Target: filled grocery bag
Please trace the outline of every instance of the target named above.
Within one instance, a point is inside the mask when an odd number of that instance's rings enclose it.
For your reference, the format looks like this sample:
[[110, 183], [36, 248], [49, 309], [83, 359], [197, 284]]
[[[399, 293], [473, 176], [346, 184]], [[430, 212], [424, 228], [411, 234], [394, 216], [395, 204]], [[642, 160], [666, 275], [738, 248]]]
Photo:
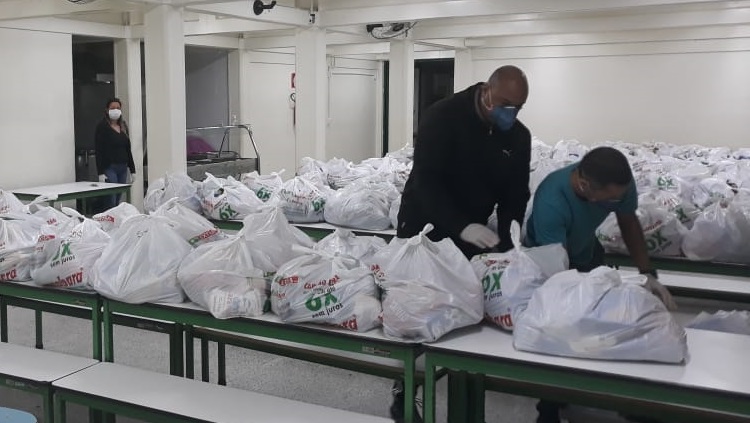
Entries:
[[485, 319], [499, 326], [504, 329], [513, 330], [513, 324], [511, 316], [512, 305], [503, 295], [503, 291], [501, 285], [501, 280], [503, 273], [510, 263], [513, 258], [513, 253], [487, 253], [475, 256], [471, 259], [471, 263], [477, 277], [481, 282], [484, 294], [484, 311]]
[[177, 280], [177, 272], [180, 264], [192, 249], [191, 245], [178, 233], [175, 223], [161, 216], [139, 215], [126, 220], [118, 230], [111, 233], [112, 240], [105, 248], [100, 258], [95, 264], [93, 286], [96, 291], [108, 298], [129, 303], [162, 302], [178, 303], [184, 301], [184, 294]]
[[358, 166], [346, 160], [337, 158], [332, 158], [326, 165], [326, 169], [327, 181], [331, 188], [338, 190], [343, 188], [364, 177], [370, 176], [375, 172], [370, 166]]
[[398, 228], [398, 215], [401, 206], [402, 196], [399, 195], [391, 204], [389, 211], [389, 217], [391, 224], [393, 228]]
[[205, 308], [215, 317], [220, 319], [258, 316], [262, 314], [267, 297], [266, 293], [267, 285], [264, 272], [255, 266], [250, 242], [240, 234], [208, 244], [200, 245], [183, 260], [178, 272], [178, 280], [188, 297], [194, 302]]
[[0, 281], [28, 281], [31, 277], [30, 273], [34, 263], [34, 251], [40, 227], [44, 224], [43, 220], [29, 216], [18, 216], [21, 218], [15, 219], [0, 218]]
[[483, 312], [482, 285], [475, 275], [470, 263], [449, 238], [436, 242], [432, 241], [426, 236], [434, 227], [429, 223], [418, 235], [408, 239], [395, 238], [374, 257], [373, 270], [383, 291], [382, 299], [384, 332], [388, 336], [418, 342], [433, 342], [454, 329], [475, 324], [482, 320]]
[[264, 203], [253, 191], [240, 182], [231, 177], [225, 178], [219, 178], [207, 173], [207, 178], [202, 184], [200, 191], [202, 199], [203, 213], [211, 219], [224, 221], [231, 220], [239, 220], [243, 219], [248, 215], [257, 211]]
[[[343, 189], [337, 191], [328, 197], [324, 212], [324, 217], [326, 221], [332, 224], [344, 227], [369, 230], [384, 230], [390, 227], [391, 223], [389, 214], [391, 203], [388, 190], [389, 184], [367, 184], [355, 182]], [[399, 195], [394, 186], [390, 186], [395, 198]]]
[[104, 249], [110, 241], [110, 236], [104, 231], [98, 223], [79, 214], [74, 210], [65, 208], [64, 211], [73, 218], [74, 226], [63, 225], [60, 231], [53, 227], [43, 228], [40, 235], [35, 252], [35, 265], [31, 272], [31, 277], [36, 285], [51, 286], [61, 288], [86, 288], [91, 286], [94, 265], [101, 255]]
[[321, 239], [314, 247], [315, 250], [323, 251], [332, 254], [344, 255], [349, 256], [361, 261], [365, 265], [370, 266], [373, 262], [373, 258], [376, 253], [387, 245], [385, 240], [376, 236], [359, 236], [347, 229], [337, 228], [334, 232]]
[[11, 192], [0, 189], [0, 215], [2, 215], [11, 212], [15, 212], [22, 213], [24, 210], [24, 204]]
[[682, 363], [687, 357], [687, 339], [685, 331], [673, 318], [660, 299], [639, 284], [645, 282], [645, 276], [639, 275], [631, 282], [624, 282], [617, 270], [600, 266], [587, 274], [572, 270], [556, 274], [535, 291], [526, 311], [516, 320], [513, 335], [515, 348], [519, 350], [562, 356], [597, 359]]
[[144, 199], [144, 208], [146, 212], [152, 212], [172, 198], [177, 197], [181, 204], [197, 213], [201, 213], [201, 199], [198, 192], [198, 188], [199, 184], [194, 181], [185, 173], [173, 173], [167, 172], [164, 178], [159, 178], [154, 181], [149, 181], [149, 186]]
[[750, 199], [744, 196], [739, 195], [730, 202], [723, 201], [712, 204], [697, 218], [691, 230], [687, 232], [683, 240], [682, 247], [683, 252], [690, 260], [699, 260], [744, 263], [750, 263], [750, 245], [747, 241], [750, 236]]
[[283, 211], [289, 222], [298, 223], [311, 223], [324, 221], [324, 210], [327, 199], [327, 193], [324, 192], [324, 188], [320, 188], [303, 176], [297, 176], [285, 182], [279, 192], [278, 198]]
[[[636, 214], [642, 226], [646, 243], [648, 254], [653, 257], [671, 257], [680, 256], [682, 243], [687, 230], [678, 217], [676, 213], [670, 211], [665, 207], [653, 201], [649, 201], [640, 204]], [[606, 251], [627, 254], [628, 250], [620, 230], [615, 214], [610, 214], [596, 231], [596, 236]]]
[[267, 175], [261, 175], [256, 171], [241, 175], [241, 182], [254, 192], [255, 192], [258, 198], [265, 202], [272, 198], [281, 188], [283, 184], [283, 180], [280, 176], [286, 171], [282, 169], [281, 171], [272, 173]]
[[152, 212], [151, 215], [164, 217], [176, 224], [175, 228], [180, 235], [191, 245], [195, 247], [203, 244], [220, 240], [225, 238], [226, 234], [219, 229], [204, 217], [183, 205], [178, 198], [172, 198]]
[[744, 310], [740, 311], [736, 310], [730, 311], [725, 311], [721, 310], [714, 313], [702, 312], [686, 325], [687, 328], [691, 328], [746, 335], [750, 335], [750, 311]]
[[380, 325], [379, 317], [382, 310], [374, 277], [371, 271], [359, 261], [350, 257], [333, 255], [320, 251], [308, 250], [308, 253], [292, 260], [281, 267], [276, 274], [271, 285], [271, 305], [273, 312], [286, 322], [304, 322], [328, 324], [363, 333]]
[[129, 203], [123, 202], [116, 206], [93, 216], [93, 220], [98, 221], [104, 231], [109, 232], [119, 228], [123, 221], [127, 218], [141, 214], [136, 207]]
[[271, 206], [262, 207], [256, 212], [249, 215], [243, 220], [243, 227], [238, 235], [246, 238], [251, 250], [254, 265], [263, 271], [269, 273], [274, 273], [285, 263], [303, 254], [297, 247], [311, 248], [315, 245], [311, 238], [299, 229], [290, 225], [280, 208]]

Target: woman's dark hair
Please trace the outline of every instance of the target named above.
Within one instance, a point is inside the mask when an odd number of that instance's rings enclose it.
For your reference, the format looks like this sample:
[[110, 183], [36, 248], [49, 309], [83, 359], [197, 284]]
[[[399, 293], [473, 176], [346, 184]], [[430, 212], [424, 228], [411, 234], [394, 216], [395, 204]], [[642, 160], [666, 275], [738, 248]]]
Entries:
[[599, 147], [593, 149], [586, 154], [578, 165], [578, 170], [581, 176], [587, 180], [593, 185], [598, 188], [602, 188], [612, 185], [624, 186], [630, 184], [633, 180], [633, 174], [625, 155], [618, 150], [610, 147]]
[[105, 109], [109, 109], [110, 104], [113, 103], [117, 103], [121, 106], [122, 106], [122, 102], [119, 98], [115, 97], [113, 97], [108, 100], [105, 106]]

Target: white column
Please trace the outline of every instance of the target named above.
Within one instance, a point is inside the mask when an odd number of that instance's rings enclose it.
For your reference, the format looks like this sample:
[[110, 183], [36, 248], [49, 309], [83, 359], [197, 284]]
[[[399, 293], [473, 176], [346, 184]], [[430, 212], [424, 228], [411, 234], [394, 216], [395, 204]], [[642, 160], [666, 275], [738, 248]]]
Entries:
[[141, 52], [139, 39], [125, 39], [115, 41], [114, 45], [115, 67], [115, 82], [116, 94], [123, 102], [123, 115], [129, 125], [131, 145], [136, 169], [136, 173], [131, 190], [131, 203], [142, 211], [144, 194], [143, 185], [143, 123], [142, 114], [143, 110], [141, 82]]
[[146, 12], [144, 26], [147, 127], [148, 177], [151, 181], [163, 176], [167, 172], [186, 171], [186, 105], [185, 82], [185, 55], [182, 8], [166, 5], [158, 5]]
[[326, 158], [326, 130], [328, 115], [328, 68], [326, 54], [326, 34], [324, 29], [314, 27], [307, 29], [298, 29], [296, 33], [296, 82], [296, 125], [295, 129], [296, 151], [295, 159], [298, 165], [301, 158], [307, 156], [322, 160]]
[[414, 129], [414, 42], [407, 40], [399, 40], [390, 42], [389, 69], [389, 93], [388, 134], [388, 151], [394, 151], [413, 141]]
[[458, 92], [463, 90], [474, 84], [476, 82], [474, 75], [472, 50], [470, 49], [455, 50], [454, 69], [454, 92]]

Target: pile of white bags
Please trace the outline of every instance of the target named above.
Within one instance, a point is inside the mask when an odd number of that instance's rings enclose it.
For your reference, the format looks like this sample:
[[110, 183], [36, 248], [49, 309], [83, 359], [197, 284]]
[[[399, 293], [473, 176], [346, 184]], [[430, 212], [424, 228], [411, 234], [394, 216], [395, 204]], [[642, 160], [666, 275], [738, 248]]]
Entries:
[[399, 214], [402, 198], [400, 194], [391, 204], [389, 211], [389, 217], [391, 224], [394, 228], [398, 228], [398, 212]]
[[730, 202], [720, 202], [712, 204], [697, 218], [691, 230], [685, 235], [682, 246], [683, 253], [691, 260], [699, 260], [744, 263], [750, 263], [750, 243], [746, 240], [750, 239], [750, 195], [738, 195]]
[[285, 322], [302, 322], [319, 323], [339, 326], [350, 330], [364, 332], [379, 326], [380, 322], [381, 305], [378, 299], [378, 292], [372, 272], [359, 261], [351, 257], [330, 255], [321, 251], [311, 251], [291, 261], [281, 267], [275, 276], [271, 288], [271, 308]]
[[312, 239], [299, 229], [289, 224], [279, 207], [262, 207], [258, 212], [248, 215], [243, 221], [243, 228], [238, 235], [245, 238], [250, 246], [254, 266], [267, 273], [274, 273], [285, 263], [303, 254], [297, 247], [311, 248], [315, 245]]
[[[63, 288], [85, 288], [90, 287], [93, 279], [93, 267], [110, 241], [110, 237], [97, 222], [83, 217], [74, 210], [70, 209], [64, 209], [66, 213], [74, 217], [74, 225], [62, 225], [57, 233], [45, 236], [40, 236], [35, 253], [35, 267], [31, 272], [31, 277], [36, 284]], [[42, 233], [46, 232], [43, 228]]]
[[336, 190], [341, 189], [358, 180], [372, 175], [374, 172], [372, 168], [368, 166], [357, 166], [343, 159], [333, 158], [326, 164], [327, 176], [327, 181], [330, 187]]
[[374, 236], [358, 236], [346, 229], [338, 228], [332, 233], [320, 240], [314, 247], [315, 250], [325, 252], [332, 255], [343, 255], [351, 257], [361, 261], [364, 265], [369, 266], [373, 264], [373, 258], [376, 253], [387, 245], [386, 241], [380, 237]]
[[215, 317], [221, 319], [258, 316], [262, 314], [266, 298], [266, 281], [263, 271], [257, 268], [254, 263], [251, 243], [241, 233], [230, 238], [199, 246], [184, 259], [178, 271], [178, 280], [188, 297], [194, 302], [208, 310]]
[[322, 180], [326, 180], [327, 176], [327, 166], [325, 162], [308, 157], [303, 157], [300, 161], [300, 165], [297, 170], [297, 175], [319, 175]]
[[[685, 331], [674, 319], [659, 299], [637, 283], [624, 283], [616, 270], [600, 267], [587, 274], [580, 273], [574, 270], [563, 272], [552, 277], [541, 287], [536, 290], [526, 310], [515, 323], [513, 336], [515, 349], [546, 354], [593, 359], [651, 361], [670, 363], [681, 363], [687, 358], [687, 341]], [[641, 282], [645, 282], [645, 277], [639, 276]]]
[[690, 202], [685, 201], [680, 196], [668, 191], [657, 190], [655, 191], [645, 192], [639, 196], [639, 204], [649, 204], [654, 206], [663, 208], [675, 215], [680, 222], [688, 229], [692, 228], [694, 221], [702, 212]]
[[96, 291], [109, 298], [129, 303], [163, 302], [178, 303], [184, 301], [184, 294], [177, 281], [177, 272], [181, 262], [188, 254], [193, 249], [176, 230], [176, 224], [163, 217], [141, 215], [127, 219], [120, 228], [111, 233], [112, 240], [105, 248], [100, 258], [95, 264], [93, 286]]
[[418, 342], [433, 342], [452, 330], [478, 323], [483, 317], [482, 285], [475, 275], [470, 263], [448, 237], [436, 243], [428, 239], [427, 234], [434, 228], [429, 223], [419, 235], [409, 239], [395, 238], [375, 256], [373, 269], [383, 291], [383, 327], [387, 336]]
[[733, 310], [735, 311], [718, 311], [713, 314], [702, 312], [691, 321], [686, 327], [690, 328], [723, 332], [745, 335], [750, 335], [750, 311], [745, 310], [741, 311]]
[[175, 230], [191, 245], [195, 247], [203, 244], [220, 240], [226, 237], [225, 233], [220, 230], [214, 225], [201, 215], [184, 206], [177, 198], [172, 198], [152, 212], [151, 215], [164, 217], [175, 223]]
[[30, 273], [33, 265], [34, 252], [38, 234], [43, 220], [39, 219], [34, 219], [29, 215], [29, 219], [10, 219], [0, 218], [0, 281], [28, 281], [31, 277]]
[[137, 208], [130, 203], [122, 202], [116, 206], [99, 214], [94, 215], [92, 219], [99, 223], [104, 231], [109, 232], [119, 228], [123, 221], [130, 217], [135, 216], [140, 214]]
[[283, 180], [280, 176], [286, 171], [282, 169], [281, 171], [272, 173], [268, 175], [261, 175], [256, 171], [242, 175], [241, 182], [254, 192], [255, 192], [258, 198], [265, 202], [269, 201], [281, 188], [283, 184]]
[[167, 173], [164, 177], [149, 182], [149, 186], [144, 201], [144, 208], [146, 212], [151, 212], [172, 198], [177, 197], [182, 205], [198, 213], [201, 213], [201, 199], [198, 193], [197, 186], [201, 184], [195, 182], [185, 173]]
[[24, 210], [24, 204], [11, 192], [0, 189], [0, 215], [6, 214], [12, 212], [22, 213]]
[[414, 153], [414, 149], [411, 143], [406, 143], [403, 147], [395, 151], [393, 151], [387, 154], [386, 157], [394, 159], [404, 164], [411, 163], [413, 159]]
[[203, 213], [211, 219], [224, 221], [231, 220], [240, 220], [257, 211], [264, 204], [253, 191], [243, 184], [230, 176], [226, 179], [214, 177], [213, 175], [207, 174], [207, 179], [203, 182], [199, 191], [202, 201]]
[[385, 230], [391, 226], [391, 221], [389, 216], [392, 199], [397, 198], [398, 192], [390, 183], [376, 184], [361, 183], [357, 182], [337, 191], [328, 197], [324, 213], [325, 221], [335, 225], [359, 229], [372, 230]]
[[310, 181], [305, 177], [298, 176], [285, 182], [279, 192], [278, 197], [281, 206], [285, 215], [290, 222], [299, 223], [311, 223], [324, 221], [324, 210], [327, 199], [327, 193]]
[[[648, 253], [652, 257], [675, 257], [681, 255], [681, 246], [687, 230], [680, 221], [677, 214], [669, 211], [655, 202], [644, 202], [639, 207], [636, 213], [643, 229]], [[627, 254], [628, 250], [623, 239], [615, 214], [610, 214], [597, 230], [596, 235], [606, 251]]]

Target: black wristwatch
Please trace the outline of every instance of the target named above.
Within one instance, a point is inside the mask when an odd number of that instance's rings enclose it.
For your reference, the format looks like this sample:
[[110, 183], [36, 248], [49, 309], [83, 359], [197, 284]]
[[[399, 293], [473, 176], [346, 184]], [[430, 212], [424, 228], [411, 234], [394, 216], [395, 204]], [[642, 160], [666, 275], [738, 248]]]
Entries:
[[658, 273], [656, 269], [649, 269], [647, 270], [641, 270], [639, 273], [643, 275], [650, 275], [657, 279], [658, 279]]

